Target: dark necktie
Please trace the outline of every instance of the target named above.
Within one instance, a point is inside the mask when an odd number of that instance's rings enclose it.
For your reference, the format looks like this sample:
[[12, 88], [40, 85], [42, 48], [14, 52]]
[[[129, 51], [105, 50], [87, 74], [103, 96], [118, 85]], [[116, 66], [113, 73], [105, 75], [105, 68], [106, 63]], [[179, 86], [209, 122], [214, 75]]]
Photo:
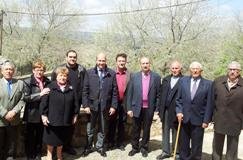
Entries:
[[193, 84], [191, 92], [191, 99], [193, 99], [196, 93], [197, 89], [197, 83], [196, 85], [197, 81], [195, 78], [193, 81]]
[[9, 97], [11, 96], [11, 90], [12, 92], [11, 86], [12, 82], [10, 81], [8, 81], [7, 85], [7, 89]]

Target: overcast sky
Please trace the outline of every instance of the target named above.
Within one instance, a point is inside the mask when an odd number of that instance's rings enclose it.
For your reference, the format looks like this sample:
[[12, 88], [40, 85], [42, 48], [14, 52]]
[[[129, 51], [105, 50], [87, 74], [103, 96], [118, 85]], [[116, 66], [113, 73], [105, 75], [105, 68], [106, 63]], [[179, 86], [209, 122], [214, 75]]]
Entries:
[[[70, 3], [73, 8], [82, 11], [82, 13], [105, 13], [115, 11], [119, 3], [126, 1], [127, 2], [135, 2], [132, 0], [71, 0], [69, 1], [73, 3]], [[225, 16], [231, 16], [237, 13], [241, 13], [243, 16], [243, 0], [208, 0], [208, 1], [213, 7], [217, 14]], [[85, 17], [86, 20], [81, 29], [83, 31], [96, 31], [102, 28], [106, 27], [106, 25], [109, 20], [109, 15], [104, 15], [106, 16], [91, 16]], [[13, 0], [15, 1], [6, 0], [7, 4], [12, 4], [10, 3], [16, 1], [20, 3], [21, 3], [25, 0]], [[24, 26], [28, 25], [28, 19], [24, 18], [22, 22]], [[162, 0], [157, 0], [162, 2], [164, 1]]]
[[[75, 0], [76, 5], [78, 5], [84, 12], [85, 13], [101, 13], [115, 11], [116, 6], [123, 0]], [[243, 13], [243, 0], [209, 0], [209, 4], [210, 3], [214, 6], [218, 13], [219, 14], [226, 16], [230, 16], [231, 15], [239, 12]], [[93, 16], [91, 17], [86, 17], [87, 21], [85, 24], [86, 28], [84, 28], [84, 30], [88, 29], [89, 30], [98, 30], [103, 27], [105, 27], [107, 22], [108, 22], [108, 16]]]

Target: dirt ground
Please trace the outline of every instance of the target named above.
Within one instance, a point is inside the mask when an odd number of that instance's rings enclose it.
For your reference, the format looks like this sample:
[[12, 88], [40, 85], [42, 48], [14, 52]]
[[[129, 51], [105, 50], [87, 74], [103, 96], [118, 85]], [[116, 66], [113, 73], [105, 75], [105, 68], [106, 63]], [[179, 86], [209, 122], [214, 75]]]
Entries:
[[[96, 152], [91, 153], [89, 156], [85, 157], [85, 158], [80, 156], [82, 150], [81, 148], [77, 148], [76, 150], [78, 153], [78, 155], [76, 156], [71, 156], [67, 154], [64, 154], [64, 160], [138, 160], [145, 159], [152, 160], [156, 160], [156, 156], [158, 156], [161, 152], [161, 136], [155, 136], [157, 137], [152, 137], [150, 143], [150, 151], [147, 158], [143, 158], [141, 154], [141, 153], [136, 154], [135, 156], [131, 157], [128, 156], [128, 153], [131, 149], [131, 145], [129, 144], [126, 145], [125, 151], [121, 151], [118, 149], [113, 150], [111, 151], [107, 151], [107, 157], [105, 158], [102, 157]], [[210, 160], [211, 158], [212, 148], [213, 132], [206, 132], [204, 136], [203, 153], [203, 155], [202, 160]], [[238, 156], [240, 160], [243, 160], [243, 135], [241, 134], [240, 138]], [[42, 157], [43, 160], [46, 158], [44, 157]], [[18, 160], [23, 160], [23, 158], [22, 158]], [[225, 150], [225, 146], [224, 149]], [[225, 151], [224, 152], [225, 155]]]

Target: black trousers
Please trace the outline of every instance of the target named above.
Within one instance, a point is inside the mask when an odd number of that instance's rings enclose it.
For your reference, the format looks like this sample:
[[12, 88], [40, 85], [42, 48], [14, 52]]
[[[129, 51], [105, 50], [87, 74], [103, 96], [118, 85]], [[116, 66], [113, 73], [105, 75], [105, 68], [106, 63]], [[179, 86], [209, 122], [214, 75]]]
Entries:
[[0, 127], [0, 160], [4, 160], [8, 157], [12, 157], [16, 158], [17, 140], [18, 126], [3, 126], [5, 127]]
[[[108, 144], [109, 143], [113, 145], [116, 143], [118, 146], [123, 144], [124, 143], [125, 129], [125, 125], [127, 117], [127, 116], [124, 110], [122, 103], [118, 103], [118, 107], [117, 110], [113, 116], [112, 115], [109, 121], [109, 127], [107, 135], [108, 140]], [[117, 133], [117, 137], [116, 137], [116, 133]], [[115, 141], [115, 137], [116, 139]]]
[[[90, 127], [88, 135], [88, 148], [90, 148], [92, 147], [95, 134], [97, 134], [97, 139], [96, 144], [95, 146], [97, 150], [103, 150], [104, 148], [104, 144], [107, 139], [106, 140], [106, 136], [108, 128], [108, 123], [109, 123], [108, 119], [109, 115], [108, 116], [108, 111], [101, 111], [99, 106], [99, 110], [97, 111], [95, 111], [91, 110], [90, 125]], [[96, 130], [96, 124], [98, 127], [97, 133]]]
[[25, 140], [26, 156], [30, 158], [34, 158], [38, 155], [41, 155], [42, 148], [42, 144], [43, 128], [43, 124], [41, 123], [27, 123], [26, 126], [26, 135]]
[[[200, 127], [202, 126], [197, 126], [192, 124], [189, 122], [187, 123], [182, 123], [182, 125], [180, 137], [180, 159], [183, 160], [201, 160], [202, 152], [202, 148], [204, 132], [204, 128]], [[191, 148], [190, 146], [191, 143]]]
[[148, 151], [148, 145], [150, 137], [150, 130], [152, 122], [152, 120], [153, 116], [149, 116], [148, 110], [147, 108], [143, 108], [142, 107], [141, 112], [139, 117], [133, 117], [132, 129], [132, 133], [131, 140], [132, 148], [135, 150], [139, 150], [139, 141], [141, 130], [143, 127], [143, 131], [142, 140], [140, 146], [141, 149], [144, 149]]
[[224, 145], [225, 137], [226, 135], [227, 137], [227, 147], [226, 156], [226, 160], [237, 160], [238, 158], [238, 151], [239, 135], [237, 136], [233, 136], [222, 134], [215, 132], [214, 133], [213, 146], [213, 150], [212, 159], [215, 160], [222, 160], [222, 154]]

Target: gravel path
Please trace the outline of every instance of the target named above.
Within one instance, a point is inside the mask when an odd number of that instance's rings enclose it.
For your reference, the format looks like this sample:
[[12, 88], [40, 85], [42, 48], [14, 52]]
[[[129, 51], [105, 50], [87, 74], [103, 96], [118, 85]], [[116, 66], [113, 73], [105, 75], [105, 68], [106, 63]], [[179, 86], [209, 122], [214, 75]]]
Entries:
[[[75, 150], [79, 153], [78, 154], [77, 156], [72, 156], [65, 154], [64, 155], [64, 160], [140, 160], [145, 159], [152, 160], [156, 160], [156, 156], [160, 154], [161, 152], [161, 136], [155, 136], [157, 137], [152, 137], [150, 143], [150, 151], [147, 158], [143, 158], [141, 154], [141, 153], [136, 154], [135, 156], [131, 157], [128, 156], [128, 152], [131, 150], [131, 146], [129, 143], [126, 147], [126, 149], [125, 151], [121, 151], [117, 149], [111, 151], [107, 151], [107, 157], [105, 158], [102, 157], [96, 152], [91, 153], [90, 155], [84, 158], [85, 157], [80, 157], [81, 151], [81, 149], [77, 149]], [[202, 160], [210, 160], [211, 158], [212, 146], [213, 132], [208, 132], [204, 134], [203, 154]], [[239, 147], [239, 151], [238, 155], [241, 160], [243, 160], [243, 135], [241, 134], [240, 138]], [[44, 157], [42, 157], [43, 160], [46, 158]], [[23, 158], [22, 158], [18, 160], [23, 160]], [[168, 160], [170, 159], [165, 159]]]

